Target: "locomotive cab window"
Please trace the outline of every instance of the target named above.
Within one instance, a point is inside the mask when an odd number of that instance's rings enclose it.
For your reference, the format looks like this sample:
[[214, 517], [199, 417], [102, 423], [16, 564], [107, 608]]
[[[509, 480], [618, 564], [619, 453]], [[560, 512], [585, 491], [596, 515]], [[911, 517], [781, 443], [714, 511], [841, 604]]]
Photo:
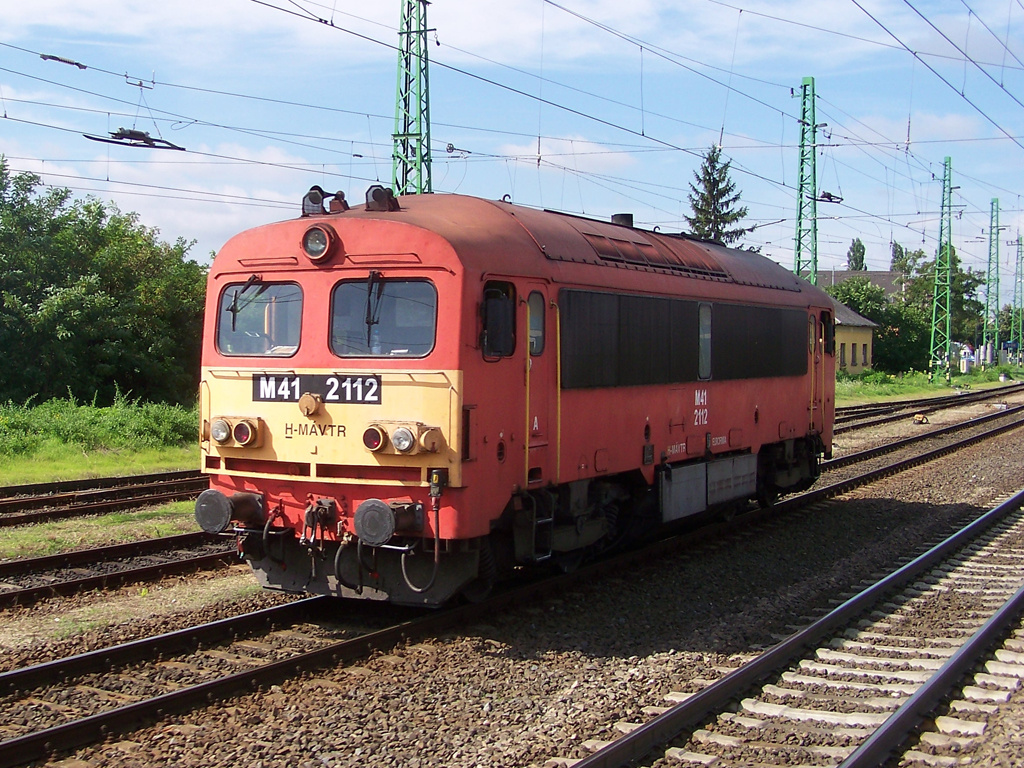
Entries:
[[294, 354], [299, 345], [303, 294], [300, 287], [293, 283], [264, 283], [254, 274], [247, 281], [228, 285], [221, 294], [218, 311], [216, 342], [221, 354], [232, 356], [261, 356], [286, 357]]
[[434, 346], [436, 332], [437, 292], [433, 284], [424, 280], [387, 279], [379, 272], [373, 271], [366, 279], [342, 281], [333, 288], [330, 324], [330, 349], [338, 357], [402, 357], [415, 358], [427, 356]]
[[492, 281], [485, 284], [481, 313], [482, 326], [481, 339], [481, 349], [486, 360], [512, 356], [515, 350], [515, 309], [516, 293], [512, 283]]
[[536, 356], [543, 353], [545, 345], [545, 298], [540, 292], [532, 292], [528, 298], [529, 320], [529, 346], [531, 355]]

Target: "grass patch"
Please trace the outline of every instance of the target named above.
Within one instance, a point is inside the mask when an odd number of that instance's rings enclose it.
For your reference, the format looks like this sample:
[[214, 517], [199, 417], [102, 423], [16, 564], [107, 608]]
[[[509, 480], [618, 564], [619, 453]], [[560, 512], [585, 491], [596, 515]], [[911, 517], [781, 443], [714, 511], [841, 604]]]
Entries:
[[161, 471], [198, 468], [197, 409], [132, 401], [119, 395], [112, 406], [102, 407], [79, 403], [73, 399], [52, 400], [39, 405], [6, 403], [0, 405], [0, 485], [9, 485], [104, 476], [138, 474]]
[[3, 459], [3, 466], [0, 470], [0, 485], [17, 485], [98, 477], [121, 476], [169, 471], [198, 469], [200, 462], [198, 445], [143, 449], [136, 451], [124, 449], [115, 450], [107, 449], [84, 451], [79, 447], [46, 440], [31, 456], [17, 456]]
[[199, 530], [193, 518], [194, 502], [184, 501], [132, 512], [123, 512], [61, 520], [31, 525], [0, 528], [0, 559], [30, 558], [87, 548], [195, 532]]
[[853, 376], [841, 371], [837, 372], [836, 391], [836, 404], [840, 406], [862, 404], [897, 399], [911, 399], [921, 397], [946, 395], [957, 389], [982, 389], [1000, 386], [999, 376], [1003, 375], [1012, 381], [1024, 381], [1024, 369], [1008, 366], [998, 366], [983, 370], [977, 368], [968, 374], [954, 374], [949, 382], [940, 376], [929, 382], [927, 373], [913, 371], [903, 374], [888, 374], [877, 371], [869, 371]]

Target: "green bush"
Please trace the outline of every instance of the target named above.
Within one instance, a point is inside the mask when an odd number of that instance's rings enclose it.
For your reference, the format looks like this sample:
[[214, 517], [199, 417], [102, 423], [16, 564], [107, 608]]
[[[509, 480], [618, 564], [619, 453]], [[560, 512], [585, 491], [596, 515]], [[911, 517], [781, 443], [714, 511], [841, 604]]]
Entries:
[[197, 411], [179, 406], [132, 401], [118, 392], [113, 405], [106, 407], [80, 404], [73, 398], [50, 400], [39, 405], [6, 403], [0, 405], [0, 456], [31, 455], [42, 443], [56, 442], [86, 451], [105, 450], [137, 450], [147, 448], [179, 447], [194, 443], [197, 438]]

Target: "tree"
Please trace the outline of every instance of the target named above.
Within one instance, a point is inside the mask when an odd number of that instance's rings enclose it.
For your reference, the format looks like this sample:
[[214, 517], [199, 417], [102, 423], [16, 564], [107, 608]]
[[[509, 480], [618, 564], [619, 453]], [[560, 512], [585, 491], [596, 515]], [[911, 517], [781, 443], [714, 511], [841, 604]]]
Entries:
[[847, 253], [847, 259], [848, 269], [854, 271], [863, 271], [867, 269], [865, 262], [865, 247], [860, 238], [856, 238], [852, 241]]
[[925, 252], [921, 249], [910, 251], [894, 240], [891, 244], [891, 254], [890, 271], [897, 272], [901, 275], [895, 279], [895, 283], [902, 293], [903, 292], [920, 264], [926, 259]]
[[201, 330], [205, 291], [205, 268], [186, 257], [190, 245], [180, 238], [173, 246], [157, 240], [157, 231], [140, 225], [136, 214], [122, 214], [114, 205], [94, 199], [72, 200], [69, 189], [52, 189], [39, 193], [40, 178], [32, 174], [12, 174], [0, 156], [0, 345], [14, 364], [0, 368], [0, 400], [23, 402], [34, 396], [40, 400], [71, 395], [79, 399], [105, 404], [112, 402], [118, 390], [146, 400], [193, 403], [198, 382]]
[[[950, 255], [950, 295], [951, 335], [953, 340], [977, 342], [980, 319], [984, 312], [984, 305], [978, 297], [978, 289], [985, 283], [984, 272], [970, 269], [963, 270], [955, 248], [951, 246]], [[921, 260], [915, 264], [913, 276], [907, 280], [904, 290], [904, 302], [917, 308], [929, 318], [929, 328], [935, 287], [935, 260]]]
[[912, 369], [925, 370], [929, 361], [930, 318], [914, 306], [899, 301], [888, 302], [883, 288], [871, 284], [867, 278], [855, 277], [826, 289], [829, 294], [858, 313], [878, 324], [873, 341], [873, 368], [891, 373], [905, 372]]
[[694, 172], [695, 183], [691, 183], [688, 199], [694, 216], [685, 217], [692, 234], [703, 239], [715, 240], [728, 245], [735, 242], [753, 229], [733, 226], [747, 215], [747, 206], [736, 207], [741, 195], [729, 175], [731, 161], [722, 161], [719, 147], [713, 145], [706, 152], [699, 172]]

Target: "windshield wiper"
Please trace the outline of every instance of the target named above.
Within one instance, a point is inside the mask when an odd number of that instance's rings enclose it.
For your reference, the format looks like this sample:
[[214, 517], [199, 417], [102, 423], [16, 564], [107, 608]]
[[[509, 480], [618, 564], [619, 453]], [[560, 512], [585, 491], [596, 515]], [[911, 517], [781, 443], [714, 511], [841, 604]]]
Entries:
[[[231, 304], [225, 309], [232, 314], [231, 327], [232, 332], [236, 331], [237, 318], [239, 313], [243, 310], [268, 288], [268, 285], [262, 284], [260, 276], [256, 274], [252, 274], [242, 286], [241, 289], [236, 289], [233, 294]], [[238, 303], [239, 297], [251, 288], [255, 283], [261, 283], [260, 287], [254, 295], [240, 307]]]
[[[367, 287], [366, 313], [365, 320], [367, 331], [366, 343], [369, 350], [371, 340], [372, 326], [378, 324], [384, 287], [384, 280], [381, 272], [377, 271], [371, 271], [368, 276]], [[373, 294], [376, 287], [376, 295]]]

